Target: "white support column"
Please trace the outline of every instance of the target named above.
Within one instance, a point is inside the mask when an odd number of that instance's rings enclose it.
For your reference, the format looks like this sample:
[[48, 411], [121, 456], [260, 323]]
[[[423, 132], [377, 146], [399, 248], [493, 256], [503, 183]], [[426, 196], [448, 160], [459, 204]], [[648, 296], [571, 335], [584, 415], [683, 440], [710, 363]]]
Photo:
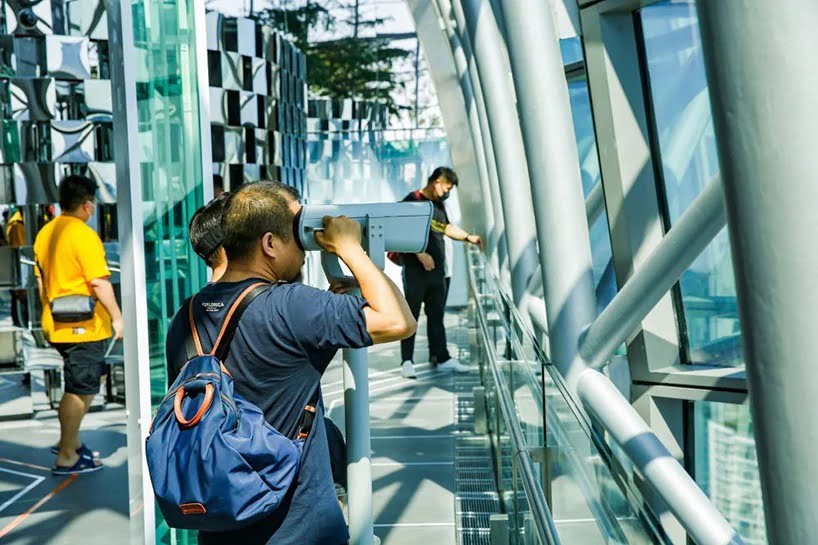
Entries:
[[[438, 8], [440, 18], [452, 52], [458, 79], [465, 103], [478, 168], [480, 175], [481, 190], [484, 200], [485, 215], [487, 222], [485, 229], [487, 236], [486, 245], [492, 267], [499, 271], [498, 245], [499, 233], [495, 218], [495, 210], [491, 193], [491, 181], [484, 138], [482, 133], [474, 89], [468, 70], [468, 64], [464, 50], [454, 31], [449, 15], [450, 7], [448, 0], [439, 0], [435, 3]], [[493, 163], [491, 176], [496, 182], [496, 167]], [[445, 2], [447, 9], [440, 8]], [[491, 159], [495, 160], [492, 152]]]
[[463, 226], [467, 231], [478, 233], [488, 240], [492, 218], [486, 216], [486, 206], [489, 200], [484, 191], [481, 163], [471, 131], [467, 111], [469, 106], [463, 95], [454, 61], [445, 32], [441, 30], [440, 17], [433, 2], [417, 0], [407, 0], [407, 5], [414, 19], [417, 34], [423, 49], [424, 53], [437, 94], [453, 165], [461, 180], [457, 192], [462, 214]]
[[464, 86], [471, 86], [474, 110], [469, 112], [471, 123], [476, 121], [479, 132], [479, 140], [475, 140], [475, 146], [481, 146], [485, 156], [488, 179], [488, 198], [493, 213], [495, 234], [491, 243], [496, 245], [496, 265], [501, 278], [508, 284], [510, 275], [508, 271], [508, 246], [498, 172], [498, 167], [486, 109], [486, 105], [469, 36], [463, 29], [464, 23], [458, 22], [459, 32], [451, 19], [459, 12], [454, 9], [451, 0], [438, 0], [441, 16], [446, 31], [449, 37], [464, 96], [468, 97], [468, 90]]
[[156, 524], [153, 491], [150, 481], [144, 454], [144, 446], [151, 420], [151, 394], [148, 331], [147, 295], [145, 273], [142, 198], [135, 67], [135, 51], [130, 0], [106, 0], [105, 4], [108, 17], [113, 115], [114, 145], [116, 152], [117, 211], [121, 269], [120, 280], [122, 311], [125, 328], [123, 342], [125, 367], [127, 456], [129, 493], [130, 527], [129, 544], [134, 545], [154, 545]]
[[815, 122], [818, 117], [818, 61], [818, 4], [813, 0], [790, 0], [786, 2], [705, 0], [697, 2], [727, 213], [739, 307], [768, 538], [774, 545], [798, 545], [815, 542], [818, 534], [818, 454], [818, 395], [818, 375], [814, 364], [818, 349], [815, 314], [818, 303], [818, 246], [815, 239], [818, 232], [818, 139], [815, 135]]
[[529, 175], [515, 101], [508, 57], [504, 41], [489, 0], [454, 0], [453, 6], [458, 28], [461, 32], [461, 42], [467, 34], [472, 45], [480, 83], [486, 104], [486, 111], [497, 163], [506, 235], [509, 251], [509, 267], [512, 291], [516, 305], [523, 301], [528, 283], [536, 267], [537, 254], [535, 230], [533, 223], [534, 213], [528, 181]]
[[580, 337], [584, 329], [595, 317], [596, 306], [586, 208], [565, 74], [549, 3], [538, 0], [502, 0], [505, 28], [530, 174], [530, 184], [539, 245], [539, 255], [549, 326], [551, 357], [569, 384], [584, 366], [577, 356]]

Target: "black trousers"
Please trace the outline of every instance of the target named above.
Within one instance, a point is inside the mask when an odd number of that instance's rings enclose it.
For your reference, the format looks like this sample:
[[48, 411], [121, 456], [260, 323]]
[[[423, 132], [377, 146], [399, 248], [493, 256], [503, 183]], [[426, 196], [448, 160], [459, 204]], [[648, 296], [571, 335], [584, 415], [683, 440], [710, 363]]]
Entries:
[[[443, 271], [433, 271], [429, 272], [412, 267], [404, 267], [403, 273], [404, 293], [412, 313], [416, 320], [419, 316], [422, 305], [425, 309], [427, 320], [427, 332], [430, 360], [436, 363], [446, 362], [450, 357], [447, 347], [444, 319], [447, 291], [447, 287], [444, 276]], [[413, 360], [415, 341], [415, 335], [401, 341], [401, 361]]]

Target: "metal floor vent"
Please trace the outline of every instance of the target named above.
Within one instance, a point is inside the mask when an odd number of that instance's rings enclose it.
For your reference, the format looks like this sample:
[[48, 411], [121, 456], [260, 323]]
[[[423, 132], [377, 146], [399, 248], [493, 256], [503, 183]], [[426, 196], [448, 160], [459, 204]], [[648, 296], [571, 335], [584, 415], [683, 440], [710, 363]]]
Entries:
[[469, 352], [469, 338], [466, 320], [466, 313], [460, 313], [458, 327], [449, 327], [450, 342], [457, 343], [459, 359], [476, 368], [469, 373], [456, 375], [454, 383], [455, 405], [454, 429], [456, 430], [455, 439], [455, 498], [456, 528], [459, 545], [490, 545], [490, 515], [501, 512], [501, 500], [496, 487], [496, 479], [492, 463], [490, 442], [487, 435], [475, 435], [474, 430], [475, 402], [473, 393], [474, 387], [481, 385], [479, 374]]
[[492, 480], [486, 479], [488, 480], [477, 480], [471, 481], [461, 480], [456, 482], [456, 492], [464, 498], [471, 497], [481, 497], [482, 495], [489, 494], [497, 495], [494, 489], [496, 488], [496, 483]]
[[460, 545], [490, 545], [489, 521], [491, 514], [500, 512], [500, 499], [496, 489], [496, 481], [492, 464], [490, 444], [486, 437], [474, 435], [474, 401], [471, 388], [479, 384], [477, 377], [466, 376], [455, 378], [456, 411], [455, 418], [455, 428], [460, 432], [455, 439], [456, 527]]
[[490, 534], [488, 528], [484, 529], [459, 529], [459, 540], [460, 545], [491, 545]]

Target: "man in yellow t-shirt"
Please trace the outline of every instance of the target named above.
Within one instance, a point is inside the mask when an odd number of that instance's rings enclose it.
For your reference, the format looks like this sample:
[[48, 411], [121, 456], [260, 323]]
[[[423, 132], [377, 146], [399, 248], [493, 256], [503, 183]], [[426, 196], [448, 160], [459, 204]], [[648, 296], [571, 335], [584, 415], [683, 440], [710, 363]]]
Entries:
[[[43, 310], [42, 327], [51, 344], [59, 351], [64, 361], [65, 391], [58, 410], [61, 432], [58, 457], [52, 472], [57, 475], [93, 472], [102, 468], [102, 463], [79, 439], [79, 427], [95, 395], [99, 393], [101, 382], [106, 373], [105, 354], [108, 340], [113, 336], [121, 340], [123, 328], [122, 318], [109, 277], [110, 273], [101, 239], [86, 223], [95, 212], [96, 183], [84, 176], [71, 175], [63, 179], [59, 187], [59, 202], [62, 214], [45, 225], [37, 235], [34, 246], [35, 259], [40, 267], [34, 272], [38, 277]], [[69, 323], [55, 322], [50, 311], [50, 301], [68, 295], [88, 295], [97, 299], [94, 314], [90, 320]]]

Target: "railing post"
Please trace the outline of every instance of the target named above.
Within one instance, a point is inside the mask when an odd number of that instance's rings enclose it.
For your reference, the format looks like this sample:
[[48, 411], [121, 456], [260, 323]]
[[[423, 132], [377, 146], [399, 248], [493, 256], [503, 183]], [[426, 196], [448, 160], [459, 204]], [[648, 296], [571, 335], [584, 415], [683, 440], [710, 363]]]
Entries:
[[489, 519], [490, 539], [489, 538], [490, 545], [510, 545], [509, 536], [509, 518], [508, 514], [491, 514]]
[[474, 408], [475, 408], [474, 421], [474, 433], [480, 435], [485, 435], [487, 432], [487, 423], [486, 397], [485, 386], [478, 386], [473, 388]]

